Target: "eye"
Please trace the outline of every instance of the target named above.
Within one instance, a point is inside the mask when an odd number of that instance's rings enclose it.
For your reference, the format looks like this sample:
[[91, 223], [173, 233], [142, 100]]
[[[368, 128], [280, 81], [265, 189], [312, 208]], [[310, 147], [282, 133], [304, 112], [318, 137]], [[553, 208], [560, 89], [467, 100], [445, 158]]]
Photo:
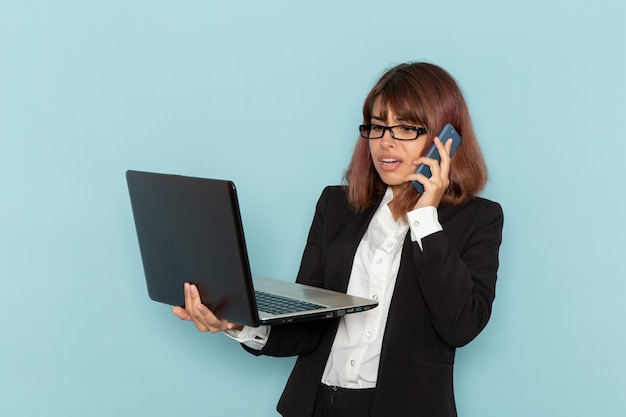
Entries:
[[413, 134], [419, 130], [417, 127], [412, 126], [402, 125], [403, 126], [398, 126], [398, 127], [402, 133], [411, 134]]
[[375, 133], [379, 133], [383, 131], [384, 130], [382, 126], [381, 125], [373, 124], [372, 124], [370, 128], [370, 131]]

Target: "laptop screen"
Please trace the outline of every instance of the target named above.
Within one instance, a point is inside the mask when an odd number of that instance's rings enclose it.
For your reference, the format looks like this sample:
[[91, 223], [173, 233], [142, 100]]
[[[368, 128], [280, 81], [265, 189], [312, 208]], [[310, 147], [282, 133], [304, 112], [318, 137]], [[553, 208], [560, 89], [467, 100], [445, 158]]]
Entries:
[[189, 177], [133, 171], [127, 171], [127, 180], [148, 292], [151, 299], [171, 305], [184, 305], [183, 283], [190, 282], [197, 284], [204, 304], [221, 318], [244, 324], [259, 325], [250, 270], [234, 183], [230, 181]]

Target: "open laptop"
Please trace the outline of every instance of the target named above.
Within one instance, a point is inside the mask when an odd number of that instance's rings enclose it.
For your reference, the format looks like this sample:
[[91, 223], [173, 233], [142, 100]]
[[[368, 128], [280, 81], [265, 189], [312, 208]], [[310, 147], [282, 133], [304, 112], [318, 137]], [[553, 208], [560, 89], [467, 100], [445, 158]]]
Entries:
[[252, 326], [281, 324], [304, 320], [332, 318], [377, 307], [376, 301], [310, 286], [268, 278], [252, 279], [236, 191], [234, 183], [226, 180], [207, 179], [128, 170], [126, 176], [149, 297], [153, 300], [171, 305], [184, 306], [183, 284], [190, 281], [198, 286], [203, 304], [207, 305], [218, 317], [231, 321]]

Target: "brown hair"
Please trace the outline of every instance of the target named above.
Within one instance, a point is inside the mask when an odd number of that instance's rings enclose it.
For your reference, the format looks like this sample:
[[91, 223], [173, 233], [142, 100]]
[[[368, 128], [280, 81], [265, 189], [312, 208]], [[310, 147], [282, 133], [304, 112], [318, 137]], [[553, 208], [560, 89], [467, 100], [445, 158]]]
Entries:
[[[432, 145], [434, 138], [446, 123], [451, 123], [459, 133], [463, 140], [451, 161], [450, 184], [442, 199], [442, 205], [459, 205], [471, 199], [484, 188], [487, 181], [487, 168], [473, 129], [468, 108], [460, 88], [448, 72], [433, 64], [419, 62], [401, 64], [390, 69], [379, 80], [366, 97], [363, 107], [363, 124], [370, 124], [375, 99], [380, 98], [380, 105], [383, 110], [391, 109], [402, 119], [425, 126], [429, 132], [423, 153]], [[359, 138], [354, 149], [351, 161], [344, 175], [344, 180], [347, 185], [348, 199], [355, 210], [360, 211], [378, 202], [387, 187], [377, 173], [372, 161], [368, 140]], [[405, 212], [411, 211], [418, 199], [420, 194], [407, 182], [400, 197], [399, 206]]]

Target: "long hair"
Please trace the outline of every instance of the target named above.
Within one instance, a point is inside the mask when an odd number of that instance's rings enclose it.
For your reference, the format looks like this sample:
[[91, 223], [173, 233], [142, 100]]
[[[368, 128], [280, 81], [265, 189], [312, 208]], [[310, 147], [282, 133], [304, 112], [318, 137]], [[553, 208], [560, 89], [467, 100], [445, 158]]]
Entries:
[[[382, 110], [392, 109], [397, 115], [404, 120], [425, 126], [428, 131], [427, 139], [422, 156], [433, 143], [435, 137], [446, 123], [451, 123], [459, 133], [463, 140], [451, 161], [450, 184], [442, 199], [441, 205], [458, 205], [470, 200], [484, 188], [488, 178], [486, 165], [474, 132], [468, 108], [460, 88], [450, 74], [436, 65], [421, 62], [400, 64], [388, 70], [375, 85], [366, 97], [363, 107], [363, 124], [370, 124], [374, 103], [379, 97]], [[373, 204], [377, 203], [387, 187], [377, 173], [372, 160], [368, 140], [359, 138], [355, 146], [351, 161], [344, 175], [344, 181], [347, 185], [348, 199], [355, 210], [361, 211]], [[408, 182], [404, 187], [397, 202], [405, 214], [412, 209], [421, 195]]]

